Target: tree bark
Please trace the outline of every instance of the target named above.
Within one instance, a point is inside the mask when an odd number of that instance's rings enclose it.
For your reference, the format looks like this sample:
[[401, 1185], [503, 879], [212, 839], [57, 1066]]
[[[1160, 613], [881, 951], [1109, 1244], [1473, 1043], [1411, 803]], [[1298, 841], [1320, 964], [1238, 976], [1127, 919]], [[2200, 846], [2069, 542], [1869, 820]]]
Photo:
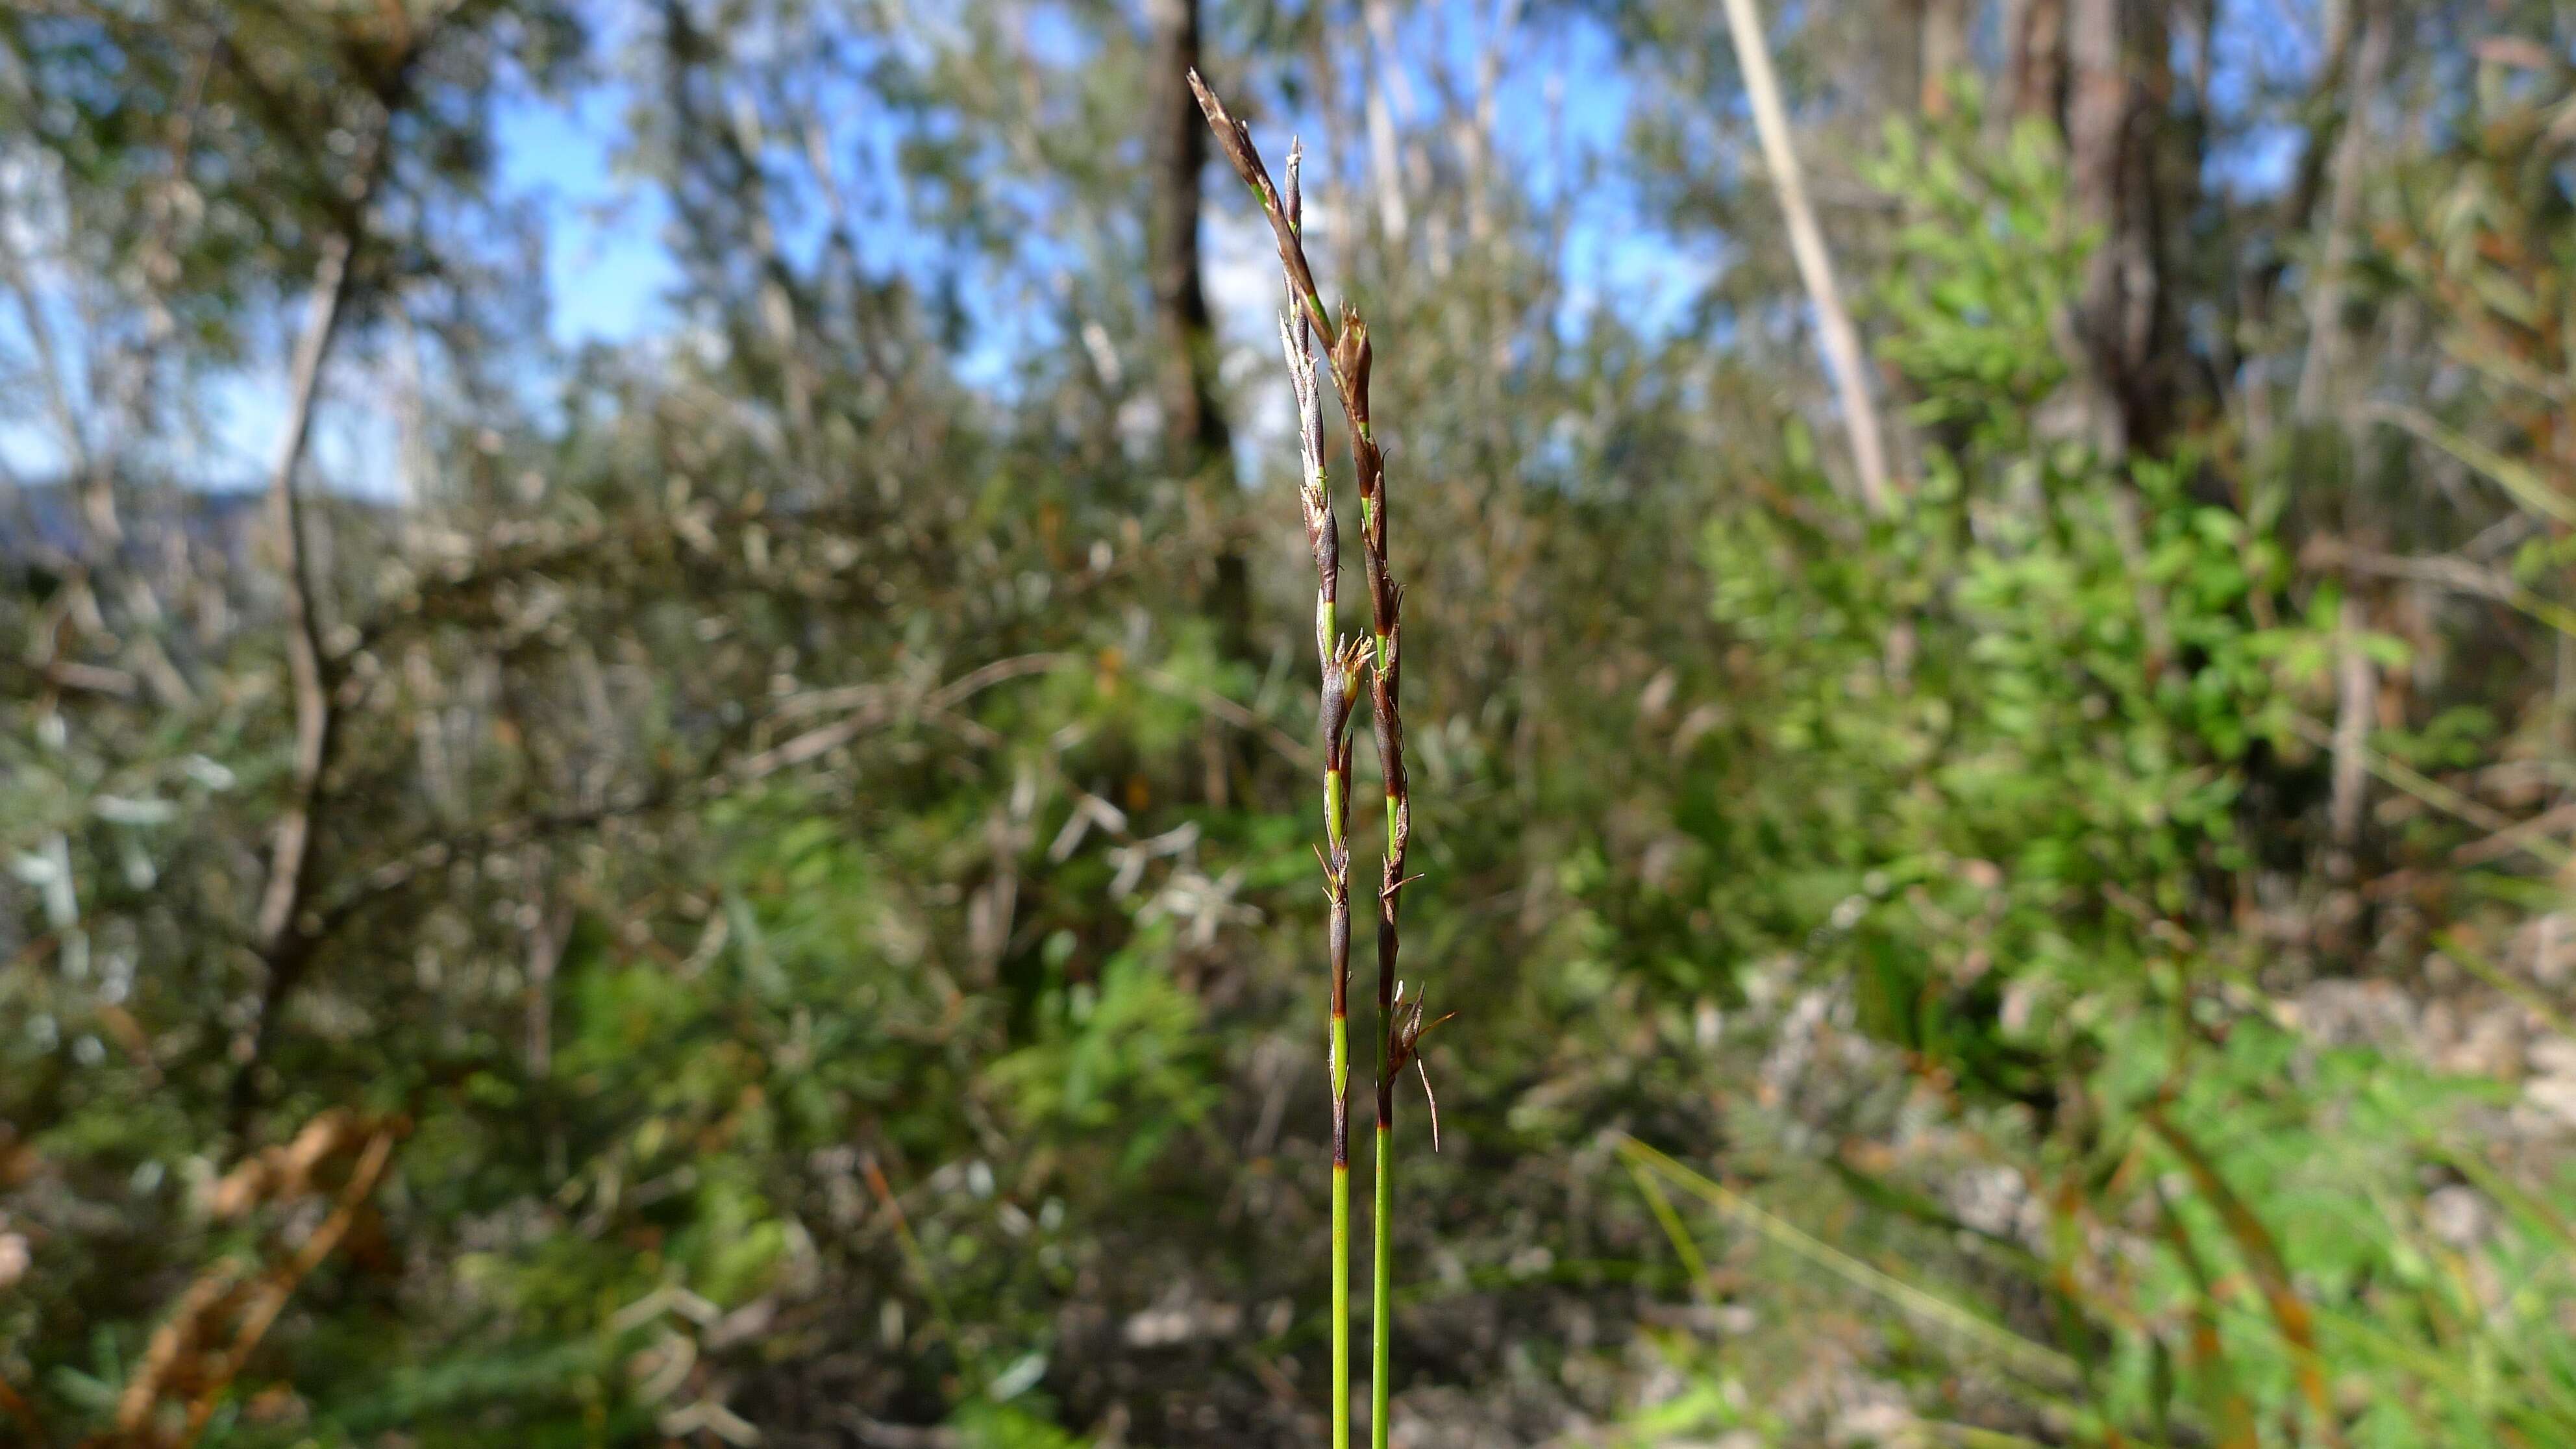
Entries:
[[1387, 0], [1369, 0], [1364, 8], [1370, 37], [1364, 115], [1370, 143], [1372, 180], [1376, 193], [1381, 228], [1393, 249], [1402, 253], [1410, 233], [1410, 216], [1395, 127], [1395, 91], [1404, 85], [1391, 7]]
[[254, 945], [265, 973], [256, 1014], [243, 1030], [231, 1092], [234, 1132], [245, 1137], [258, 1092], [253, 1074], [273, 1027], [272, 1019], [304, 973], [316, 942], [301, 920], [312, 893], [312, 838], [325, 807], [325, 778], [338, 728], [317, 606], [317, 588], [305, 539], [302, 501], [294, 480], [304, 455], [322, 366], [341, 317], [359, 222], [353, 221], [349, 230], [328, 240], [307, 298], [305, 324], [295, 351], [288, 409], [279, 436], [268, 482], [267, 514], [285, 581], [285, 644], [294, 708], [294, 748], [290, 795], [274, 826], [269, 870], [254, 926]]
[[396, 128], [427, 35], [406, 35], [376, 97], [382, 116], [354, 164], [339, 229], [323, 242], [291, 365], [288, 407], [280, 426], [267, 482], [266, 509], [285, 584], [285, 642], [296, 729], [290, 795], [273, 831], [270, 863], [253, 927], [253, 946], [265, 972], [255, 1013], [235, 1041], [236, 1064], [228, 1089], [229, 1126], [236, 1139], [247, 1142], [260, 1095], [256, 1072], [285, 999], [299, 986], [322, 942], [305, 918], [314, 895], [313, 840], [329, 808], [328, 775], [338, 737], [337, 673], [323, 647], [320, 592], [305, 534], [303, 499], [295, 483], [306, 453], [323, 367], [341, 326], [358, 254], [365, 241], [369, 209], [390, 163]]
[[1967, 63], [1968, 0], [1919, 0], [1918, 63], [1918, 106], [1925, 118], [1944, 118], [1952, 108], [1952, 84]]
[[1872, 513], [1884, 515], [1893, 507], [1893, 493], [1878, 424], [1866, 381], [1867, 363], [1855, 328], [1841, 300], [1822, 235], [1806, 193], [1762, 27], [1752, 0], [1726, 0], [1725, 9], [1762, 150], [1783, 210], [1794, 259], [1816, 314], [1819, 339], [1850, 437], [1861, 494]]
[[2009, 53], [2006, 76], [2011, 114], [2016, 118], [2037, 117], [2055, 124], [2062, 122], [2065, 100], [2065, 13], [2067, 0], [2014, 0], [2007, 5], [2006, 28]]
[[[1209, 131], [1186, 81], [1200, 63], [1199, 0], [1148, 0], [1154, 100], [1149, 112], [1147, 249], [1157, 334], [1157, 388], [1163, 416], [1169, 464], [1188, 481], [1194, 515], [1219, 535], [1235, 504], [1230, 430], [1218, 395], [1218, 348], [1203, 284], [1199, 224]], [[1240, 544], [1217, 545], [1198, 603], [1215, 625], [1220, 656], [1235, 662], [1253, 662], [1249, 563]], [[1228, 777], [1250, 768], [1251, 754], [1237, 747], [1227, 771], [1211, 771], [1211, 799], [1222, 804]]]
[[2065, 122], [2074, 215], [2100, 237], [2089, 268], [2077, 326], [2090, 358], [2098, 436], [2112, 450], [2153, 452], [2169, 437], [2179, 421], [2183, 351], [2178, 318], [2166, 280], [2168, 249], [2163, 153], [2172, 88], [2169, 46], [2161, 12], [2148, 0], [2070, 0], [2066, 13], [2067, 96]]
[[1148, 140], [1151, 190], [1147, 219], [1147, 252], [1160, 350], [1157, 378], [1166, 434], [1175, 463], [1195, 474], [1229, 461], [1230, 433], [1216, 396], [1216, 346], [1201, 273], [1199, 217], [1208, 133], [1184, 78], [1199, 62], [1200, 34], [1198, 0], [1151, 0], [1149, 10], [1156, 95]]
[[2302, 423], [2317, 421], [2339, 357], [2345, 284], [2356, 244], [2355, 232], [2360, 212], [2362, 173], [2371, 134], [2367, 110], [2389, 64], [2394, 29], [2385, 5], [2373, 5], [2364, 24], [2331, 166], [2331, 191], [2315, 275], [2310, 285], [2307, 348], [2294, 399], [2293, 416]]

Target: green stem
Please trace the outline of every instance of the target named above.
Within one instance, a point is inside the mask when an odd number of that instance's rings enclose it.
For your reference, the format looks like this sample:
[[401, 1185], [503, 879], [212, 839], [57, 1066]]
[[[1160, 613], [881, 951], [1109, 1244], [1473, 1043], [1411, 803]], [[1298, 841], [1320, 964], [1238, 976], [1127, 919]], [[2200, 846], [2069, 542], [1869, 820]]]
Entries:
[[[1350, 1297], [1349, 1288], [1350, 1232], [1350, 1170], [1346, 1159], [1333, 1162], [1331, 1184], [1331, 1316], [1333, 1407], [1331, 1415], [1333, 1449], [1349, 1449], [1351, 1409]], [[1338, 1013], [1330, 1020], [1332, 1086], [1337, 1103], [1345, 1101], [1348, 1071], [1346, 1017]]]
[[1387, 1449], [1389, 1425], [1392, 1260], [1391, 1251], [1392, 1190], [1391, 1132], [1383, 1120], [1377, 1126], [1374, 1192], [1372, 1278], [1371, 1449]]

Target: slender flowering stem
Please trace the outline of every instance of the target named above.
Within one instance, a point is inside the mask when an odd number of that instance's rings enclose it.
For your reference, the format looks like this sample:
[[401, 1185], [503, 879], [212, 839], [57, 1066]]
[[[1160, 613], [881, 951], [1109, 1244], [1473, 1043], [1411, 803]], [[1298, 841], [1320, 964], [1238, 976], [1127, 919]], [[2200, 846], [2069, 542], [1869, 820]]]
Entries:
[[[1300, 503], [1318, 578], [1316, 625], [1320, 677], [1319, 728], [1324, 749], [1325, 887], [1329, 908], [1328, 947], [1331, 976], [1329, 1067], [1332, 1101], [1331, 1250], [1333, 1449], [1348, 1449], [1350, 1437], [1348, 1057], [1347, 1020], [1350, 934], [1347, 811], [1352, 744], [1348, 729], [1360, 666], [1357, 644], [1345, 646], [1336, 634], [1340, 547], [1323, 454], [1321, 403], [1309, 317], [1292, 288], [1280, 331], [1299, 420], [1301, 474]], [[1286, 166], [1285, 212], [1292, 230], [1301, 226], [1298, 176], [1303, 151], [1292, 143]]]
[[[1441, 1018], [1426, 1022], [1420, 997], [1407, 1004], [1397, 973], [1400, 911], [1411, 825], [1400, 710], [1402, 589], [1389, 568], [1386, 476], [1370, 408], [1371, 347], [1367, 325], [1357, 311], [1345, 305], [1338, 326], [1324, 307], [1303, 247], [1293, 149], [1286, 197], [1275, 186], [1246, 129], [1193, 71], [1189, 82], [1226, 156], [1263, 206], [1279, 250], [1291, 317], [1283, 320], [1283, 344], [1298, 397], [1307, 527], [1319, 569], [1318, 644], [1323, 657], [1328, 829], [1327, 893], [1333, 907], [1336, 1305], [1336, 1449], [1345, 1442], [1347, 1313], [1341, 1264], [1347, 1238], [1346, 1000], [1348, 924], [1348, 849], [1345, 835], [1350, 745], [1342, 734], [1363, 660], [1368, 668], [1372, 719], [1382, 775], [1387, 833], [1377, 900], [1379, 1044], [1376, 1090], [1376, 1155], [1373, 1200], [1371, 1439], [1373, 1449], [1386, 1449], [1389, 1426], [1392, 1254], [1394, 1083], [1408, 1063], [1419, 1067], [1419, 1040]], [[1313, 344], [1320, 337], [1345, 420], [1360, 501], [1364, 581], [1371, 608], [1371, 639], [1346, 645], [1335, 636], [1337, 549], [1320, 446], [1321, 422]]]

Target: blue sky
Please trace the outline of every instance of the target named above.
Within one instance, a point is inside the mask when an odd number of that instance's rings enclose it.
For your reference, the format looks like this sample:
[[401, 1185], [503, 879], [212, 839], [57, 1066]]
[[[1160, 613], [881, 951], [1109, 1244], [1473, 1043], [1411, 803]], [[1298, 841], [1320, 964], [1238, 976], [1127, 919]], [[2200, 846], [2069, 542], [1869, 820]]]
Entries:
[[[1555, 15], [1517, 30], [1498, 84], [1497, 107], [1514, 171], [1543, 199], [1578, 187], [1566, 238], [1569, 296], [1559, 326], [1578, 331], [1592, 309], [1608, 305], [1648, 331], [1681, 323], [1694, 296], [1723, 266], [1722, 238], [1675, 239], [1653, 227], [1618, 167], [1587, 172], [1584, 159], [1615, 153], [1627, 125], [1634, 92], [1609, 36], [1581, 16]], [[614, 79], [599, 79], [554, 99], [517, 89], [497, 101], [497, 191], [534, 202], [545, 222], [546, 335], [559, 346], [645, 344], [675, 323], [666, 299], [682, 280], [664, 243], [671, 211], [661, 195], [617, 170], [630, 99]], [[892, 176], [898, 123], [858, 95], [835, 118], [862, 205], [860, 250], [867, 265], [928, 274], [938, 240], [906, 220]], [[2224, 105], [2239, 106], [2265, 83], [2311, 71], [2317, 60], [2313, 0], [2227, 0], [2214, 89]], [[1270, 301], [1268, 241], [1228, 186], [1211, 185], [1205, 231], [1210, 290], [1238, 347], [1267, 350]], [[342, 375], [315, 437], [315, 462], [332, 485], [377, 494], [400, 491], [394, 431], [378, 378]], [[214, 383], [204, 401], [216, 424], [209, 448], [181, 470], [202, 483], [253, 481], [268, 452], [284, 394], [282, 338], [269, 364]], [[976, 333], [958, 365], [970, 382], [1006, 389], [1017, 359], [1032, 349], [1070, 344], [1049, 332], [1050, 309], [1021, 305], [1018, 294], [988, 285], [966, 289]], [[1499, 0], [1436, 0], [1402, 10], [1403, 50], [1439, 58], [1460, 82], [1473, 75]], [[2254, 140], [2212, 163], [2229, 182], [2249, 191], [2275, 186], [2295, 156], [2285, 132]], [[42, 476], [60, 464], [44, 425], [0, 419], [0, 459], [22, 476]], [[1366, 128], [1336, 138], [1350, 153], [1319, 169], [1337, 178], [1319, 202], [1365, 207]], [[1041, 6], [1027, 27], [1030, 45], [1051, 60], [1071, 59], [1082, 43], [1078, 26]], [[623, 14], [603, 7], [593, 31], [604, 56], [622, 41]], [[810, 216], [784, 228], [791, 252], [819, 245], [821, 220]], [[23, 319], [0, 308], [0, 348], [24, 349]], [[1435, 91], [1417, 59], [1404, 78], [1418, 112]], [[1022, 259], [1035, 264], [1058, 239], [1032, 234]], [[58, 336], [77, 335], [68, 312], [53, 319]], [[1265, 126], [1264, 146], [1283, 150], [1286, 138]], [[915, 23], [931, 34], [947, 23], [936, 16]], [[1399, 114], [1399, 126], [1431, 118]], [[1010, 284], [1030, 285], [1027, 266]]]
[[[626, 93], [615, 85], [599, 85], [564, 101], [514, 95], [499, 110], [499, 183], [505, 193], [542, 198], [549, 223], [548, 280], [553, 303], [548, 330], [561, 343], [631, 340], [671, 321], [660, 299], [679, 279], [660, 237], [670, 213], [659, 197], [616, 174], [613, 161], [625, 124]], [[1550, 113], [1560, 114], [1574, 158], [1613, 149], [1626, 122], [1629, 89], [1606, 35], [1579, 19], [1524, 29], [1498, 89], [1499, 110], [1508, 121], [1524, 121], [1534, 137]], [[1611, 187], [1584, 196], [1570, 241], [1579, 274], [1597, 273], [1607, 285], [1657, 289], [1672, 268], [1700, 274], [1706, 268], [1666, 254], [1638, 232], [1629, 197]], [[1449, 42], [1457, 70], [1470, 71], [1487, 16], [1470, 14], [1490, 7], [1461, 0], [1408, 18], [1406, 30]], [[1568, 183], [1545, 145], [1533, 145], [1522, 175], [1551, 195]], [[1032, 43], [1048, 50], [1072, 47], [1069, 30], [1043, 10], [1031, 28]], [[1417, 76], [1413, 99], [1420, 109], [1430, 85]], [[1230, 202], [1229, 188], [1210, 186], [1213, 202]]]
[[661, 238], [670, 218], [668, 208], [652, 189], [623, 184], [612, 171], [613, 156], [625, 123], [623, 90], [602, 85], [563, 102], [516, 95], [502, 105], [498, 125], [499, 186], [506, 193], [540, 199], [547, 215], [548, 330], [558, 342], [625, 341], [666, 326], [670, 319], [661, 299], [680, 279]]
[[[642, 343], [674, 323], [664, 299], [682, 279], [662, 241], [670, 209], [652, 189], [620, 174], [616, 162], [630, 104], [622, 87], [604, 82], [559, 100], [516, 94], [499, 107], [498, 185], [504, 194], [537, 199], [547, 220], [548, 334], [560, 345]], [[1629, 88], [1607, 34], [1578, 18], [1518, 29], [1496, 91], [1505, 132], [1530, 139], [1513, 165], [1533, 190], [1550, 197], [1582, 183], [1586, 159], [1613, 151], [1627, 123]], [[1566, 242], [1572, 285], [1562, 325], [1574, 329], [1592, 307], [1613, 304], [1650, 326], [1677, 321], [1692, 294], [1713, 272], [1718, 259], [1677, 247], [1643, 225], [1630, 189], [1595, 175], [1577, 199]], [[1271, 248], [1255, 217], [1233, 214], [1234, 188], [1211, 183], [1204, 225], [1209, 288], [1237, 350], [1266, 355], [1274, 290]], [[969, 288], [965, 301], [978, 327], [958, 367], [969, 382], [1005, 390], [1019, 358], [1032, 348], [1069, 345], [1048, 330], [1043, 309], [1021, 307], [999, 289]], [[1400, 22], [1405, 49], [1443, 55], [1455, 76], [1470, 76], [1492, 24], [1492, 0], [1454, 0], [1412, 11]], [[880, 210], [860, 248], [872, 265], [928, 273], [931, 241], [890, 210]], [[865, 115], [864, 105], [843, 144], [853, 152], [861, 190], [872, 172], [887, 193], [894, 159], [890, 123]], [[1083, 42], [1071, 21], [1040, 8], [1027, 28], [1030, 46], [1052, 62], [1074, 61]], [[1407, 76], [1414, 113], [1395, 116], [1400, 128], [1427, 121], [1432, 79], [1417, 68]], [[819, 244], [821, 220], [813, 216], [785, 231], [791, 253]], [[1026, 260], [1035, 263], [1052, 239], [1032, 238]], [[1338, 158], [1347, 175], [1365, 163], [1365, 154]], [[1347, 206], [1367, 204], [1364, 193], [1332, 198]], [[1263, 135], [1266, 147], [1284, 149], [1286, 135]], [[1318, 197], [1318, 212], [1329, 226], [1328, 200]], [[1273, 411], [1257, 398], [1245, 400], [1257, 412]]]
[[[563, 102], [515, 96], [500, 109], [500, 182], [505, 192], [542, 198], [548, 218], [549, 333], [561, 344], [633, 341], [670, 324], [662, 299], [680, 279], [661, 240], [670, 213], [658, 196], [617, 176], [612, 163], [626, 120], [623, 90], [602, 84]], [[1615, 152], [1628, 122], [1633, 88], [1605, 31], [1578, 16], [1521, 26], [1501, 77], [1497, 104], [1507, 133], [1528, 137], [1519, 173], [1543, 197], [1579, 183], [1584, 158]], [[1563, 325], [1577, 328], [1589, 307], [1616, 301], [1627, 318], [1651, 330], [1678, 322], [1687, 303], [1723, 264], [1716, 238], [1681, 243], [1646, 224], [1633, 191], [1614, 171], [1579, 196], [1566, 241], [1573, 288]], [[2310, 72], [2320, 59], [2314, 0], [2225, 0], [2214, 88], [2223, 106], [2237, 109], [2262, 85]], [[1491, 24], [1494, 0], [1440, 0], [1408, 11], [1401, 23], [1407, 50], [1444, 51], [1453, 74], [1469, 75]], [[2279, 127], [2213, 159], [2213, 170], [2240, 189], [2259, 192], [2276, 187], [2296, 158], [2296, 131]], [[1222, 213], [1231, 189], [1212, 185], [1207, 247], [1212, 272], [1243, 262], [1266, 266], [1267, 247], [1258, 233]], [[1010, 349], [1038, 342], [1002, 316], [986, 315], [978, 347], [962, 363], [970, 377], [999, 381]], [[1028, 25], [1032, 47], [1052, 58], [1067, 58], [1081, 43], [1072, 21], [1041, 7]], [[920, 239], [879, 235], [863, 241], [881, 263], [918, 264]], [[892, 166], [890, 136], [862, 135], [849, 139], [879, 169]], [[1432, 89], [1419, 70], [1410, 79], [1417, 108]], [[1549, 123], [1562, 124], [1566, 156], [1550, 146]]]

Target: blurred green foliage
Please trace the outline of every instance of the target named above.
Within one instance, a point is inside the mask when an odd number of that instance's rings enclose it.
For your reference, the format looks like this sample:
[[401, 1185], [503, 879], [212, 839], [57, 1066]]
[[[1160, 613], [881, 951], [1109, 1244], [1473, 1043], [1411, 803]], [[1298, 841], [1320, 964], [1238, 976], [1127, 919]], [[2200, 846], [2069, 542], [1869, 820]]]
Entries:
[[[1281, 453], [1196, 454], [1161, 435], [1157, 294], [1133, 230], [1158, 181], [1131, 142], [1154, 35], [1112, 7], [1077, 7], [1038, 45], [996, 4], [941, 29], [873, 8], [682, 6], [609, 41], [632, 114], [620, 161], [671, 204], [672, 336], [569, 354], [523, 337], [526, 232], [492, 185], [492, 78], [569, 84], [575, 18], [545, 6], [446, 11], [405, 90], [370, 68], [394, 16], [79, 6], [0, 19], [0, 184], [48, 203], [0, 244], [45, 247], [1, 345], [12, 400], [44, 391], [29, 318], [94, 316], [93, 342], [150, 337], [139, 404], [90, 428], [124, 531], [109, 543], [80, 486], [14, 489], [0, 726], [0, 1442], [269, 1446], [1310, 1444], [1322, 1436], [1325, 1102], [1307, 563]], [[2196, 373], [2171, 435], [2132, 444], [2099, 426], [2100, 343], [2077, 322], [2121, 240], [2050, 107], [1957, 86], [1934, 108], [1869, 6], [1795, 17], [1782, 53], [1899, 432], [1910, 493], [1884, 517], [1852, 498], [1760, 177], [1748, 177], [1734, 64], [1701, 6], [1640, 2], [1532, 12], [1608, 45], [1637, 98], [1623, 150], [1548, 174], [1445, 50], [1423, 112], [1385, 115], [1317, 58], [1379, 45], [1367, 10], [1208, 6], [1265, 137], [1313, 107], [1373, 159], [1312, 162], [1373, 335], [1406, 606], [1415, 853], [1405, 973], [1462, 1018], [1429, 1042], [1444, 1148], [1405, 1095], [1396, 1413], [1415, 1443], [2539, 1446], [2576, 1441], [2567, 908], [2571, 650], [2566, 63], [2453, 36], [2397, 58], [2386, 101], [2451, 117], [2357, 163], [2332, 409], [2296, 413], [2307, 326], [2329, 229], [2193, 172], [2168, 186], [2166, 274]], [[309, 482], [335, 718], [294, 974], [254, 928], [297, 771], [278, 578], [240, 501], [166, 486], [202, 380], [284, 327], [336, 225], [360, 257], [334, 387], [359, 394], [426, 357], [404, 427], [419, 492], [390, 509]], [[1673, 317], [1591, 307], [1570, 235], [1589, 187], [1619, 194], [1721, 264]], [[829, 164], [837, 105], [868, 110], [928, 272], [887, 266]], [[390, 188], [352, 220], [344, 137], [383, 122]], [[1266, 334], [1216, 379], [1247, 439], [1262, 416]], [[2313, 76], [2249, 110], [2333, 135]], [[173, 118], [223, 110], [201, 161], [166, 167]], [[1029, 333], [967, 346], [978, 287]], [[1446, 12], [1390, 7], [1407, 45]]]

